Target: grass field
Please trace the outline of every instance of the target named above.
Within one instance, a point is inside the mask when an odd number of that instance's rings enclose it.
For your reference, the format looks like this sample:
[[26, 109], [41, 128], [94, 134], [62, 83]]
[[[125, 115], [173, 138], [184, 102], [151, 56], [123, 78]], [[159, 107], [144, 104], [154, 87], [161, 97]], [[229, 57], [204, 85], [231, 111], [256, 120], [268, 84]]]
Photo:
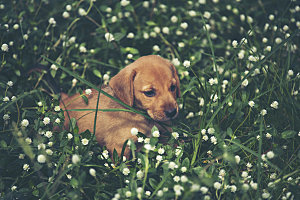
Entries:
[[[299, 199], [300, 160], [300, 103], [299, 99], [300, 43], [300, 2], [295, 0], [193, 0], [189, 1], [155, 0], [146, 1], [136, 0], [72, 0], [28, 0], [20, 1], [2, 0], [0, 4], [0, 54], [1, 58], [0, 73], [0, 199], [177, 199]], [[160, 133], [160, 137], [168, 138], [166, 142], [160, 143], [156, 131], [153, 138], [139, 138], [139, 142], [144, 144], [142, 151], [134, 153], [137, 159], [126, 160], [110, 153], [98, 144], [90, 130], [78, 134], [78, 129], [55, 131], [52, 127], [63, 126], [63, 110], [59, 106], [59, 101], [46, 80], [44, 72], [27, 73], [39, 64], [46, 66], [62, 91], [72, 94], [94, 88], [99, 88], [121, 69], [141, 56], [155, 54], [171, 60], [178, 70], [181, 84], [180, 113], [172, 125], [173, 133]]]

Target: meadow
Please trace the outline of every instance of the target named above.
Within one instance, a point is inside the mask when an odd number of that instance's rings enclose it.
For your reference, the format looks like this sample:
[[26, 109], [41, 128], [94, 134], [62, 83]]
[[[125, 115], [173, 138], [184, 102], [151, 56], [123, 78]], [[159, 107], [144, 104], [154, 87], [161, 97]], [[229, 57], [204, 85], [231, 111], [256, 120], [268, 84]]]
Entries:
[[[1, 0], [0, 6], [0, 199], [146, 199], [283, 199], [299, 199], [300, 160], [300, 103], [299, 99], [300, 43], [300, 2], [295, 0], [180, 0], [176, 1], [168, 0], [64, 0]], [[138, 142], [144, 146], [140, 152], [135, 152], [136, 143], [124, 143], [132, 149], [132, 159], [127, 160], [122, 156], [109, 152], [97, 143], [91, 129], [79, 134], [75, 119], [71, 121], [75, 129], [64, 129], [63, 108], [59, 108], [59, 98], [47, 80], [47, 75], [53, 78], [62, 91], [69, 94], [80, 92], [83, 99], [87, 99], [83, 93], [88, 93], [92, 87], [98, 90], [125, 66], [142, 56], [152, 54], [159, 55], [172, 61], [177, 69], [181, 84], [181, 96], [178, 100], [180, 107], [179, 115], [172, 123], [172, 133], [159, 133], [153, 126], [153, 137], [147, 138], [140, 132]], [[41, 64], [47, 69], [40, 72], [32, 70]], [[60, 132], [53, 127], [61, 127]]]

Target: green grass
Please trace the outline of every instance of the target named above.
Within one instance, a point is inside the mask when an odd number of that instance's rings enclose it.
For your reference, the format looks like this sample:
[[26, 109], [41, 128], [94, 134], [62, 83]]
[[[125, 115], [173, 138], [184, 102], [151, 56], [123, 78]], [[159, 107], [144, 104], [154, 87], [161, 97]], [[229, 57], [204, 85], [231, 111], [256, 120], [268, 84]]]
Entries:
[[[264, 1], [213, 1], [209, 0], [189, 1], [118, 1], [114, 0], [96, 1], [45, 1], [0, 1], [0, 54], [1, 58], [0, 73], [0, 199], [261, 199], [296, 199], [299, 195], [299, 140], [300, 128], [299, 109], [299, 62], [300, 6], [297, 1], [268, 0]], [[58, 99], [46, 81], [43, 73], [28, 73], [38, 63], [50, 68], [50, 74], [65, 93], [72, 94], [93, 88], [108, 96], [99, 88], [122, 68], [142, 56], [156, 54], [171, 60], [177, 68], [181, 83], [180, 114], [172, 124], [173, 133], [160, 133], [163, 143], [157, 137], [145, 138], [141, 133], [137, 136], [144, 147], [141, 152], [135, 152], [136, 144], [129, 144], [135, 159], [125, 160], [114, 153], [110, 154], [97, 143], [92, 133], [94, 129], [79, 133], [75, 120], [71, 120], [71, 130], [55, 131], [54, 126], [63, 127], [63, 111], [57, 109]], [[146, 115], [124, 104], [124, 111]], [[113, 34], [114, 40], [108, 41], [108, 33]], [[110, 113], [117, 110], [104, 110]], [[112, 162], [111, 155], [116, 162]]]

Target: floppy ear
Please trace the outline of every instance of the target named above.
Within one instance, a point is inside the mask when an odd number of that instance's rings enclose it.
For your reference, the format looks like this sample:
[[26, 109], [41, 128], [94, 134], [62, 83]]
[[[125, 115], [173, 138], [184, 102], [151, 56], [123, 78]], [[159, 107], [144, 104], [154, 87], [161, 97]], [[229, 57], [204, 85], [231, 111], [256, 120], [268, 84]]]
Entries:
[[128, 105], [133, 106], [134, 96], [134, 92], [133, 83], [136, 73], [137, 72], [130, 67], [128, 66], [123, 69], [109, 81], [109, 85], [112, 89], [114, 92], [115, 96]]
[[175, 67], [172, 63], [171, 65], [172, 70], [173, 74], [174, 79], [175, 77], [176, 83], [176, 94], [177, 98], [179, 98], [181, 94], [180, 89], [180, 84], [179, 79], [176, 68]]

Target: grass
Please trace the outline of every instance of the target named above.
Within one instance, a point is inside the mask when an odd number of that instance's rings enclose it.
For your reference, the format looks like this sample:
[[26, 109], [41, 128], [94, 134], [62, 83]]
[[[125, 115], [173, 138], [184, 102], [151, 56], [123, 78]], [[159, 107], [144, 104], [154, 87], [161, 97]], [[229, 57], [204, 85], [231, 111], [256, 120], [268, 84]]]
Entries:
[[[297, 199], [299, 182], [299, 55], [300, 4], [295, 1], [219, 1], [215, 0], [183, 1], [129, 1], [123, 0], [83, 1], [5, 1], [1, 3], [0, 42], [1, 47], [0, 88], [0, 199], [7, 199], [289, 199]], [[105, 94], [99, 88], [121, 69], [142, 55], [157, 54], [171, 60], [177, 68], [181, 83], [180, 114], [172, 124], [173, 133], [160, 133], [163, 143], [157, 137], [147, 138], [140, 132], [137, 136], [144, 147], [141, 152], [135, 152], [136, 144], [126, 143], [132, 150], [133, 159], [125, 160], [114, 152], [110, 153], [97, 143], [93, 135], [94, 129], [79, 133], [75, 120], [71, 119], [71, 128], [58, 131], [52, 127], [63, 126], [64, 116], [57, 97], [47, 82], [44, 73], [30, 72], [38, 63], [48, 67], [52, 76], [64, 92], [71, 94], [93, 88]], [[146, 115], [125, 104], [123, 111]], [[117, 110], [104, 110], [110, 113]], [[110, 96], [115, 101], [120, 101]]]

